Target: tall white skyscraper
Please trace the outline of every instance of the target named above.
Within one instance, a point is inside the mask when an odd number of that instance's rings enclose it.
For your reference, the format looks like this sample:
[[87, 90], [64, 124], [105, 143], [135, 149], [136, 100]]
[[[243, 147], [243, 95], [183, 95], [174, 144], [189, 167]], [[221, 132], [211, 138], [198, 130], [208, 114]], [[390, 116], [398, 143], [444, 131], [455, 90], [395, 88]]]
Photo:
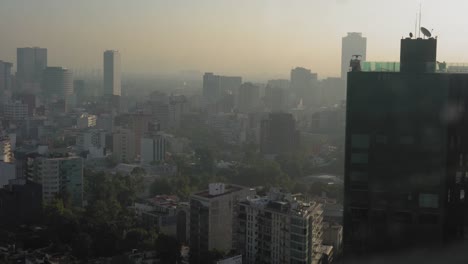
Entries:
[[342, 51], [341, 74], [341, 78], [346, 81], [347, 77], [347, 73], [349, 68], [349, 64], [351, 59], [353, 55], [362, 55], [361, 60], [366, 62], [366, 55], [367, 39], [364, 37], [362, 37], [362, 33], [355, 32], [351, 32], [347, 34], [347, 36], [342, 38]]
[[104, 95], [116, 95], [121, 96], [121, 68], [120, 52], [112, 50], [108, 50], [104, 52]]

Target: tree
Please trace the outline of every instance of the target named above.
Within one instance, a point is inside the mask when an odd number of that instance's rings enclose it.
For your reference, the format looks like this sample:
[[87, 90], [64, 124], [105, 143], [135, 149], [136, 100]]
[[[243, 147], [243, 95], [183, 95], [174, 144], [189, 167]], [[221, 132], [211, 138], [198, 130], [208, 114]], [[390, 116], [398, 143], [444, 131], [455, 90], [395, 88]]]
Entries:
[[74, 256], [81, 260], [87, 261], [90, 256], [91, 256], [92, 252], [91, 253], [92, 240], [91, 236], [87, 233], [82, 232], [77, 235], [73, 241], [72, 246], [72, 252]]

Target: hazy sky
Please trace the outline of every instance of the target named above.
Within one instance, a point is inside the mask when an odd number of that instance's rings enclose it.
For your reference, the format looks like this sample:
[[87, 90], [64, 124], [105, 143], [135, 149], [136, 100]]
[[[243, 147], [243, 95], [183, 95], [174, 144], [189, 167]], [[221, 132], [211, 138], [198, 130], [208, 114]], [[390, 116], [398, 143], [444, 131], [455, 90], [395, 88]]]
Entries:
[[102, 52], [107, 49], [118, 49], [122, 55], [122, 67], [125, 72], [168, 73], [186, 70], [212, 71], [223, 74], [242, 75], [248, 78], [261, 77], [288, 77], [291, 67], [304, 66], [318, 72], [320, 78], [340, 75], [341, 37], [352, 31], [361, 32], [368, 38], [368, 60], [399, 60], [399, 39], [414, 30], [415, 17], [420, 2], [423, 6], [422, 24], [439, 36], [438, 59], [453, 62], [468, 61], [468, 20], [466, 16], [468, 1], [464, 0], [247, 0], [0, 0], [0, 59], [16, 63], [16, 47], [37, 46], [48, 48], [49, 65], [58, 65], [73, 68], [102, 68]]

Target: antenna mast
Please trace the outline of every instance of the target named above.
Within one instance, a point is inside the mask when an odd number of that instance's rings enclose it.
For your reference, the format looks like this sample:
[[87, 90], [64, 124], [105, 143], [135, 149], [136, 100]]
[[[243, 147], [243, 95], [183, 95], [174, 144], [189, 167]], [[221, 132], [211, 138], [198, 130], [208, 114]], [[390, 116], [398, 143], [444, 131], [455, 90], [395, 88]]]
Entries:
[[[421, 9], [422, 4], [420, 3], [419, 18], [419, 27], [421, 27], [421, 18], [422, 10], [421, 12], [422, 7]], [[419, 39], [421, 32], [419, 29], [418, 37]]]

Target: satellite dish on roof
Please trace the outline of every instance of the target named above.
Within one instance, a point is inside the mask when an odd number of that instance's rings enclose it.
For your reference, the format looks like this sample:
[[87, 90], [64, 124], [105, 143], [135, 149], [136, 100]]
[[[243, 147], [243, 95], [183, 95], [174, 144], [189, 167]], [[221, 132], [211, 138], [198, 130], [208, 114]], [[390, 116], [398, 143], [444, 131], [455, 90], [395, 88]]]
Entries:
[[421, 31], [424, 35], [425, 36], [428, 38], [430, 38], [432, 34], [431, 33], [429, 30], [423, 27], [420, 28]]

